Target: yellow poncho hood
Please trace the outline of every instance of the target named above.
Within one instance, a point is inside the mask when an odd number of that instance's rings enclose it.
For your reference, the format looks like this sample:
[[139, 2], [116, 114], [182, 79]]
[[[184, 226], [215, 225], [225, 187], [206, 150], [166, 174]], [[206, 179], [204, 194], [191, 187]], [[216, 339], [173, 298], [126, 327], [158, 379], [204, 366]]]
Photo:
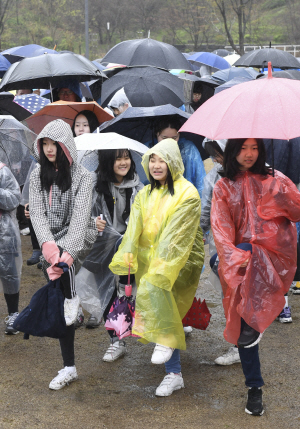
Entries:
[[145, 171], [147, 177], [150, 181], [149, 170], [149, 159], [152, 154], [156, 154], [166, 162], [171, 173], [173, 181], [178, 180], [182, 176], [184, 171], [184, 167], [179, 148], [177, 142], [170, 138], [169, 139], [165, 139], [158, 143], [153, 147], [147, 151], [144, 155], [142, 159], [142, 165]]

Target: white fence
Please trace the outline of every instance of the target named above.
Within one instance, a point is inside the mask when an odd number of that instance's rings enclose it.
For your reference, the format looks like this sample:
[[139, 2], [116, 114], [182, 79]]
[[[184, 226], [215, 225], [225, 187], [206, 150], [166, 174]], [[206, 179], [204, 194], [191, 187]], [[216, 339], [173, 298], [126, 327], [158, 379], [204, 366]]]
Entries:
[[[272, 45], [271, 47], [275, 49], [279, 49], [290, 53], [296, 57], [300, 57], [300, 45]], [[243, 48], [245, 49], [245, 53], [256, 49], [268, 48], [270, 46], [268, 45], [259, 46], [257, 45], [247, 45]], [[232, 47], [230, 46], [225, 46], [225, 49], [232, 50]]]

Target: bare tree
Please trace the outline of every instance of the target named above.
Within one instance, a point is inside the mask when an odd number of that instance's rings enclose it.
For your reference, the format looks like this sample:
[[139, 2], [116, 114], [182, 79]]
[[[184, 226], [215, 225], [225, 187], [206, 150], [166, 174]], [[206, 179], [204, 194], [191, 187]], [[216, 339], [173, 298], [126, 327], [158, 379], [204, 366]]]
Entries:
[[[222, 18], [226, 34], [230, 45], [239, 55], [243, 55], [244, 51], [245, 35], [248, 23], [250, 22], [252, 9], [255, 0], [214, 0]], [[233, 33], [230, 29], [229, 18], [232, 14], [237, 18], [238, 26], [238, 44], [234, 42]]]
[[1, 40], [4, 29], [4, 27], [7, 15], [9, 8], [12, 8], [13, 4], [13, 1], [11, 0], [0, 0], [0, 50], [1, 48]]

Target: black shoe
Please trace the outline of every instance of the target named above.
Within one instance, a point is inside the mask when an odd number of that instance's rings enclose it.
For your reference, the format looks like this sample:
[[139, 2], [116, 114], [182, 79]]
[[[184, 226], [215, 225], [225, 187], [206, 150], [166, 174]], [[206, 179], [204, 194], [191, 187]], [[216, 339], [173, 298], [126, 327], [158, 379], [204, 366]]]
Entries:
[[245, 410], [246, 413], [256, 416], [261, 416], [264, 412], [264, 410], [262, 400], [262, 390], [257, 387], [253, 387], [248, 389], [248, 397], [247, 404]]
[[42, 269], [42, 262], [39, 262], [37, 265], [38, 270], [39, 269]]
[[16, 313], [12, 313], [8, 315], [5, 319], [6, 326], [5, 333], [5, 334], [10, 335], [14, 335], [19, 333], [19, 331], [13, 328], [14, 321], [15, 321], [19, 314], [17, 311]]
[[43, 253], [39, 250], [33, 250], [32, 256], [27, 260], [27, 265], [34, 265], [39, 263], [40, 261], [40, 257], [42, 254]]
[[238, 347], [245, 348], [249, 348], [254, 346], [259, 343], [260, 340], [263, 334], [250, 327], [249, 325], [245, 324], [245, 325], [242, 332], [241, 333], [237, 343]]

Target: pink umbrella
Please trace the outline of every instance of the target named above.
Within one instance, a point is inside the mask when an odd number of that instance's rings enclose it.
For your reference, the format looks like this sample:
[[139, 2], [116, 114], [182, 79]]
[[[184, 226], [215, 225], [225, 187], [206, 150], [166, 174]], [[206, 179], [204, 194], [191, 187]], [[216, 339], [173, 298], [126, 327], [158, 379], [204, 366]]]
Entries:
[[300, 136], [300, 81], [280, 78], [272, 78], [271, 63], [269, 62], [268, 78], [251, 81], [237, 85], [212, 97], [201, 106], [185, 123], [181, 128], [179, 132], [189, 132], [202, 135], [212, 139], [245, 138], [263, 138], [288, 140]]

